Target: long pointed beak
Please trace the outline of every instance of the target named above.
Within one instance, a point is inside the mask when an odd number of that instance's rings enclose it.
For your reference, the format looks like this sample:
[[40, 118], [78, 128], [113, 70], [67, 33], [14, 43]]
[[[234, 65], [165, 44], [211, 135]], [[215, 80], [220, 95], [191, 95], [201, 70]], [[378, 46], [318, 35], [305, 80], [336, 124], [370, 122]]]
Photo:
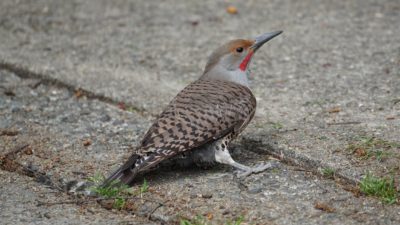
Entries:
[[257, 37], [256, 36], [255, 43], [250, 47], [254, 50], [252, 51], [255, 51], [261, 47], [264, 44], [275, 37], [281, 34], [284, 31], [274, 31], [276, 32], [271, 32], [265, 33]]

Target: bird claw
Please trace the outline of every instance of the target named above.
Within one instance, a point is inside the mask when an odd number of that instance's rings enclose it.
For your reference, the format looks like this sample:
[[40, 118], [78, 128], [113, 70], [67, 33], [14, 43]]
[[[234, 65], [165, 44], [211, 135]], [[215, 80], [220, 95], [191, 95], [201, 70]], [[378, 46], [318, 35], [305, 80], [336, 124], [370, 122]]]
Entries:
[[245, 170], [237, 170], [235, 173], [238, 178], [243, 178], [248, 176], [254, 173], [259, 173], [264, 171], [268, 169], [276, 168], [278, 165], [278, 163], [266, 162], [268, 163], [261, 163], [253, 167], [249, 167], [249, 169]]

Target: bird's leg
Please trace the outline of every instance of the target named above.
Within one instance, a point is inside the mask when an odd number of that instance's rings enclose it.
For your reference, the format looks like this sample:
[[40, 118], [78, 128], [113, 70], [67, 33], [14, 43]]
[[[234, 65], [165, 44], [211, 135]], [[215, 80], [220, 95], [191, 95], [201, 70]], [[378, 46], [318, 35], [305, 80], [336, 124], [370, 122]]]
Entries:
[[222, 145], [224, 146], [221, 148], [217, 148], [215, 151], [215, 160], [220, 163], [230, 165], [240, 170], [237, 174], [238, 177], [245, 177], [253, 173], [258, 173], [270, 168], [274, 167], [273, 166], [270, 162], [266, 163], [260, 164], [254, 167], [250, 167], [239, 163], [233, 160], [226, 145]]

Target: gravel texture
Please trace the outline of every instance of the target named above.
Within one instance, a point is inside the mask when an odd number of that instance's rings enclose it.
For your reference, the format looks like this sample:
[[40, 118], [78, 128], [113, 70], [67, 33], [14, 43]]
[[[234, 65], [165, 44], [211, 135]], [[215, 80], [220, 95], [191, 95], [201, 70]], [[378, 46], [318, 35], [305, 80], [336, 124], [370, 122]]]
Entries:
[[[197, 215], [204, 215], [213, 224], [221, 224], [242, 215], [246, 224], [323, 224], [330, 223], [353, 224], [396, 224], [400, 222], [399, 206], [395, 205], [388, 206], [373, 198], [359, 197], [357, 192], [350, 187], [322, 177], [302, 168], [279, 164], [275, 169], [240, 180], [234, 177], [231, 167], [217, 166], [207, 170], [195, 168], [164, 167], [146, 176], [150, 187], [149, 191], [131, 203], [133, 207], [128, 210], [110, 210], [106, 203], [93, 201], [86, 201], [66, 193], [64, 189], [68, 181], [83, 181], [99, 172], [105, 174], [112, 171], [128, 155], [132, 147], [149, 125], [148, 119], [131, 112], [122, 110], [113, 105], [83, 96], [60, 87], [40, 84], [39, 80], [22, 79], [7, 71], [0, 71], [0, 79], [2, 86], [0, 115], [2, 123], [0, 129], [9, 131], [7, 135], [0, 135], [1, 155], [15, 151], [24, 146], [23, 150], [15, 154], [13, 161], [16, 167], [7, 167], [4, 158], [2, 163], [1, 210], [2, 224], [77, 224], [82, 223], [97, 224], [129, 224], [177, 223], [182, 218], [193, 218]], [[235, 156], [245, 164], [252, 164], [266, 160], [273, 160], [263, 152], [256, 151], [245, 143], [237, 142], [234, 149]], [[26, 171], [34, 171], [35, 175]]]
[[[362, 224], [395, 224], [399, 222], [398, 205], [381, 205], [378, 200], [353, 196], [344, 185], [356, 185], [368, 171], [380, 177], [393, 176], [398, 184], [400, 175], [399, 161], [400, 157], [400, 63], [400, 3], [396, 0], [315, 1], [274, 0], [270, 1], [130, 1], [126, 0], [108, 1], [23, 1], [4, 0], [0, 2], [0, 70], [0, 104], [0, 147], [3, 161], [5, 152], [21, 150], [11, 160], [21, 165], [2, 164], [1, 207], [3, 223], [11, 224], [13, 212], [30, 211], [40, 212], [44, 206], [37, 207], [33, 204], [13, 204], [13, 202], [32, 202], [36, 199], [47, 201], [72, 198], [56, 190], [69, 181], [85, 179], [98, 171], [106, 175], [119, 165], [130, 153], [155, 116], [179, 90], [199, 76], [210, 52], [225, 41], [234, 38], [250, 38], [267, 31], [284, 30], [283, 34], [259, 51], [252, 62], [251, 86], [259, 102], [255, 118], [239, 141], [235, 142], [234, 155], [241, 161], [251, 164], [267, 159], [268, 153], [285, 163], [276, 171], [253, 176], [241, 182], [233, 180], [230, 168], [220, 166], [210, 170], [167, 168], [149, 176], [154, 193], [148, 194], [151, 199], [170, 200], [148, 217], [153, 221], [176, 221], [177, 214], [191, 218], [198, 214], [212, 213], [214, 224], [244, 214], [246, 223], [309, 224], [333, 223]], [[141, 201], [134, 213], [107, 211], [98, 203], [49, 206], [48, 210], [55, 210], [52, 221], [42, 216], [36, 223], [75, 223], [73, 219], [80, 218], [96, 223], [90, 216], [79, 216], [77, 208], [93, 207], [104, 213], [104, 223], [113, 224], [114, 218], [123, 222], [123, 217], [129, 217], [129, 221], [146, 221], [149, 213], [157, 203]], [[315, 175], [328, 167], [335, 171], [335, 181], [323, 179]], [[320, 202], [335, 209], [333, 213], [314, 209], [314, 205]], [[27, 223], [37, 217], [24, 213], [19, 223]], [[36, 182], [26, 176], [32, 176], [32, 173], [46, 173]], [[238, 10], [238, 14], [229, 14], [225, 9], [234, 5]], [[39, 190], [37, 195], [23, 191], [32, 186]], [[23, 192], [15, 200], [7, 198], [11, 193]], [[70, 207], [65, 214], [55, 212], [64, 207]], [[46, 185], [52, 186], [48, 195]]]
[[[397, 25], [400, 18], [400, 4], [395, 0], [387, 0], [377, 3], [371, 0], [347, 1], [253, 1], [243, 2], [201, 1], [154, 1], [146, 2], [124, 1], [18, 1], [6, 1], [1, 2], [0, 45], [0, 67], [15, 71], [20, 75], [55, 81], [71, 88], [80, 88], [100, 97], [126, 103], [139, 112], [155, 116], [180, 89], [199, 76], [210, 52], [222, 43], [232, 38], [244, 37], [250, 38], [265, 31], [284, 30], [284, 34], [274, 40], [258, 52], [253, 64], [252, 88], [258, 100], [258, 108], [253, 126], [257, 131], [248, 132], [247, 139], [261, 144], [261, 150], [271, 146], [270, 152], [282, 155], [294, 163], [308, 165], [313, 169], [332, 167], [343, 177], [349, 181], [356, 182], [370, 169], [381, 177], [393, 170], [398, 178], [398, 148], [385, 150], [397, 160], [386, 161], [383, 169], [379, 160], [360, 160], [346, 150], [351, 143], [363, 137], [376, 137], [387, 141], [399, 143], [400, 95], [400, 32]], [[238, 14], [228, 14], [225, 8], [231, 4], [238, 9]], [[282, 133], [276, 130], [292, 131]]]

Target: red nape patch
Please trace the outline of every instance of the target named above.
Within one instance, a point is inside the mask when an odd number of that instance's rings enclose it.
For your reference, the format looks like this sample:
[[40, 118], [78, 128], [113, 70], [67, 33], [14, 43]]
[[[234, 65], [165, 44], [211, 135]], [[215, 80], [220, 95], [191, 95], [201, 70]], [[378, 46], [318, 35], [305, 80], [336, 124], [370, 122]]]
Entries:
[[254, 52], [252, 51], [250, 51], [246, 56], [242, 62], [241, 63], [239, 68], [241, 69], [239, 70], [245, 71], [250, 60]]

